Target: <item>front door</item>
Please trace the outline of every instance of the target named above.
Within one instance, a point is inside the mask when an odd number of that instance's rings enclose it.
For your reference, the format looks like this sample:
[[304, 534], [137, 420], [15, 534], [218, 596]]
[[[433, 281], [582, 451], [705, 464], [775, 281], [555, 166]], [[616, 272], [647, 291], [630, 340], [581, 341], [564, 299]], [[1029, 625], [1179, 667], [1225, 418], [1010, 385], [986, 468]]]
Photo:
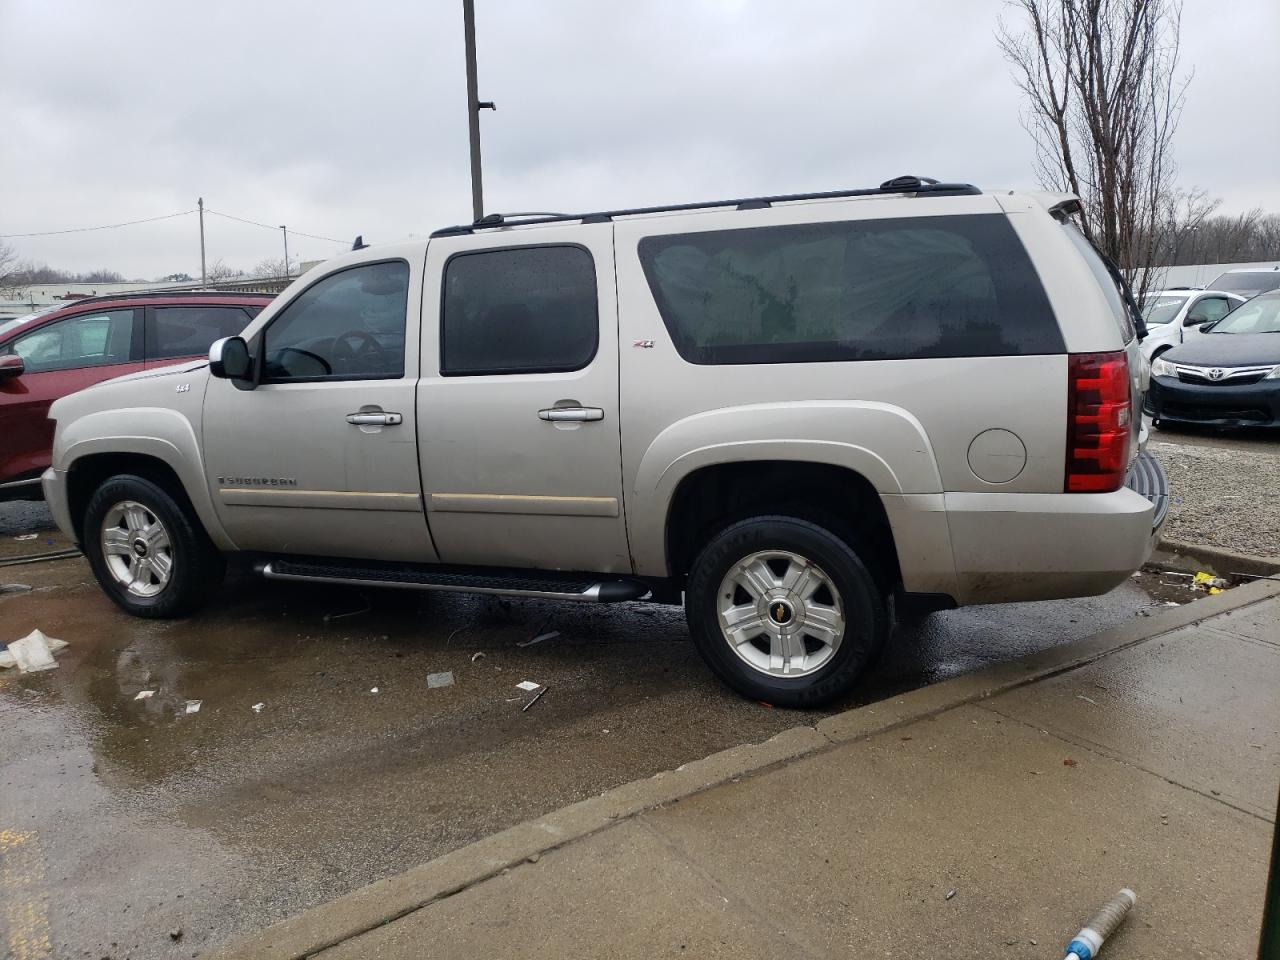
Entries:
[[618, 397], [617, 315], [611, 224], [538, 229], [536, 242], [524, 239], [519, 231], [432, 239], [427, 253], [426, 302], [439, 310], [440, 337], [425, 337], [418, 409], [422, 477], [433, 538], [443, 562], [613, 573], [631, 572], [623, 514]]
[[414, 395], [418, 371], [421, 263], [387, 259], [343, 268], [318, 279], [260, 326], [251, 327], [251, 346], [261, 370], [258, 386], [244, 390], [231, 380], [209, 379], [204, 416], [205, 467], [217, 512], [229, 536], [240, 549], [338, 557], [433, 561], [435, 557], [423, 511], [416, 452]]

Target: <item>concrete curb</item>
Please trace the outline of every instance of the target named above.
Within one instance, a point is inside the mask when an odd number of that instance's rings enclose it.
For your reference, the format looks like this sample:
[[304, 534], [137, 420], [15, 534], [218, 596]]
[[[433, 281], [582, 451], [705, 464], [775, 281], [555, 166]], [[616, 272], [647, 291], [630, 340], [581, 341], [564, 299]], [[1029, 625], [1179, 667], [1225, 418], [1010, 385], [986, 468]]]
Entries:
[[812, 726], [795, 726], [764, 742], [739, 746], [617, 788], [490, 836], [395, 876], [376, 882], [333, 901], [310, 909], [213, 955], [223, 960], [300, 960], [390, 922], [501, 873], [505, 869], [605, 829], [629, 817], [690, 796], [726, 782], [899, 725], [914, 721], [1073, 669], [1180, 628], [1280, 595], [1280, 582], [1258, 581], [1074, 642], [823, 719]]
[[1159, 543], [1160, 548], [1175, 554], [1202, 559], [1215, 567], [1214, 571], [1220, 576], [1233, 572], [1266, 576], [1280, 572], [1280, 557], [1261, 557], [1235, 552], [1222, 548], [1167, 538], [1162, 538]]

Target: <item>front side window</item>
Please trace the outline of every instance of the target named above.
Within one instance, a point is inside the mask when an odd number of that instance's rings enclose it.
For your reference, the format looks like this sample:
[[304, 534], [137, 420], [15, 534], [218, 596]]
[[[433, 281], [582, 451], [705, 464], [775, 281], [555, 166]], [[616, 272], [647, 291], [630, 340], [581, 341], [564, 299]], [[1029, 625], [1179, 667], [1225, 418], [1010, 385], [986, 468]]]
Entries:
[[1232, 304], [1224, 297], [1203, 297], [1196, 303], [1188, 313], [1186, 324], [1191, 325], [1219, 320], [1231, 310]]
[[594, 262], [589, 251], [579, 246], [556, 245], [479, 251], [455, 255], [446, 264], [444, 277], [441, 372], [445, 375], [472, 375], [561, 372], [582, 369], [594, 357], [598, 343], [598, 306]]
[[32, 373], [125, 363], [133, 359], [132, 347], [135, 312], [132, 308], [77, 315], [48, 324], [14, 340], [4, 351], [22, 356], [27, 371]]
[[405, 261], [390, 261], [353, 267], [325, 277], [308, 288], [273, 318], [264, 333], [262, 381], [391, 379], [403, 376], [405, 348], [409, 268]]
[[1034, 267], [1003, 215], [968, 215], [838, 222], [650, 236], [639, 241], [639, 255], [658, 309], [682, 358], [700, 364], [799, 362], [1058, 353], [1065, 350], [1061, 334]]
[[214, 341], [227, 337], [239, 335], [252, 317], [246, 309], [232, 306], [173, 306], [153, 308], [146, 327], [145, 346], [147, 359], [152, 360], [205, 355]]
[[1280, 333], [1280, 295], [1259, 296], [1238, 307], [1213, 327], [1210, 332], [1216, 334], [1220, 333], [1229, 334]]

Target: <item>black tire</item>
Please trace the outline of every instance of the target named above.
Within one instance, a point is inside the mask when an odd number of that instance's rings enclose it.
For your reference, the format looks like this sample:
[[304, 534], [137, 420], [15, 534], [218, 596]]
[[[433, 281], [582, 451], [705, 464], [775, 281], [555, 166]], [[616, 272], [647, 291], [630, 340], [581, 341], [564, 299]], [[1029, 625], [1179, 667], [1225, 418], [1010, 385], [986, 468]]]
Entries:
[[[226, 567], [224, 559], [209, 539], [184, 497], [177, 498], [153, 480], [135, 475], [117, 475], [103, 482], [93, 494], [86, 509], [82, 534], [83, 547], [95, 576], [106, 594], [125, 611], [139, 617], [162, 619], [185, 616], [200, 607], [223, 581]], [[125, 500], [138, 503], [159, 520], [168, 536], [172, 567], [167, 583], [153, 596], [136, 596], [112, 574], [103, 545], [103, 526], [109, 512]]]
[[[880, 652], [890, 631], [890, 622], [885, 598], [865, 563], [849, 544], [815, 522], [784, 516], [762, 516], [735, 523], [714, 536], [695, 559], [686, 587], [686, 615], [695, 646], [712, 671], [740, 695], [777, 706], [800, 708], [816, 707], [846, 696]], [[828, 661], [810, 673], [796, 677], [780, 677], [752, 667], [735, 652], [720, 626], [719, 605], [721, 584], [733, 565], [753, 554], [772, 550], [785, 551], [808, 559], [825, 573], [838, 593], [846, 624], [842, 638]]]

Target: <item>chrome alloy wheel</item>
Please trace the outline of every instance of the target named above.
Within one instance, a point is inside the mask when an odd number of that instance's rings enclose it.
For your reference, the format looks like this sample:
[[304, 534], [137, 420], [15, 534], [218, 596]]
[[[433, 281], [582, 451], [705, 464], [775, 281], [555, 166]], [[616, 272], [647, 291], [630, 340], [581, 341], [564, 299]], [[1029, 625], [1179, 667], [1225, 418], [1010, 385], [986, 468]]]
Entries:
[[112, 506], [104, 516], [101, 533], [101, 545], [106, 565], [113, 579], [135, 597], [148, 598], [158, 595], [171, 580], [174, 562], [172, 545], [167, 531], [157, 515], [139, 502], [123, 501]]
[[840, 596], [831, 578], [810, 560], [794, 553], [776, 550], [753, 553], [733, 565], [722, 579], [717, 604], [719, 624], [724, 638], [736, 655], [752, 668], [770, 676], [788, 678], [808, 675], [830, 662], [843, 640], [846, 623]]

